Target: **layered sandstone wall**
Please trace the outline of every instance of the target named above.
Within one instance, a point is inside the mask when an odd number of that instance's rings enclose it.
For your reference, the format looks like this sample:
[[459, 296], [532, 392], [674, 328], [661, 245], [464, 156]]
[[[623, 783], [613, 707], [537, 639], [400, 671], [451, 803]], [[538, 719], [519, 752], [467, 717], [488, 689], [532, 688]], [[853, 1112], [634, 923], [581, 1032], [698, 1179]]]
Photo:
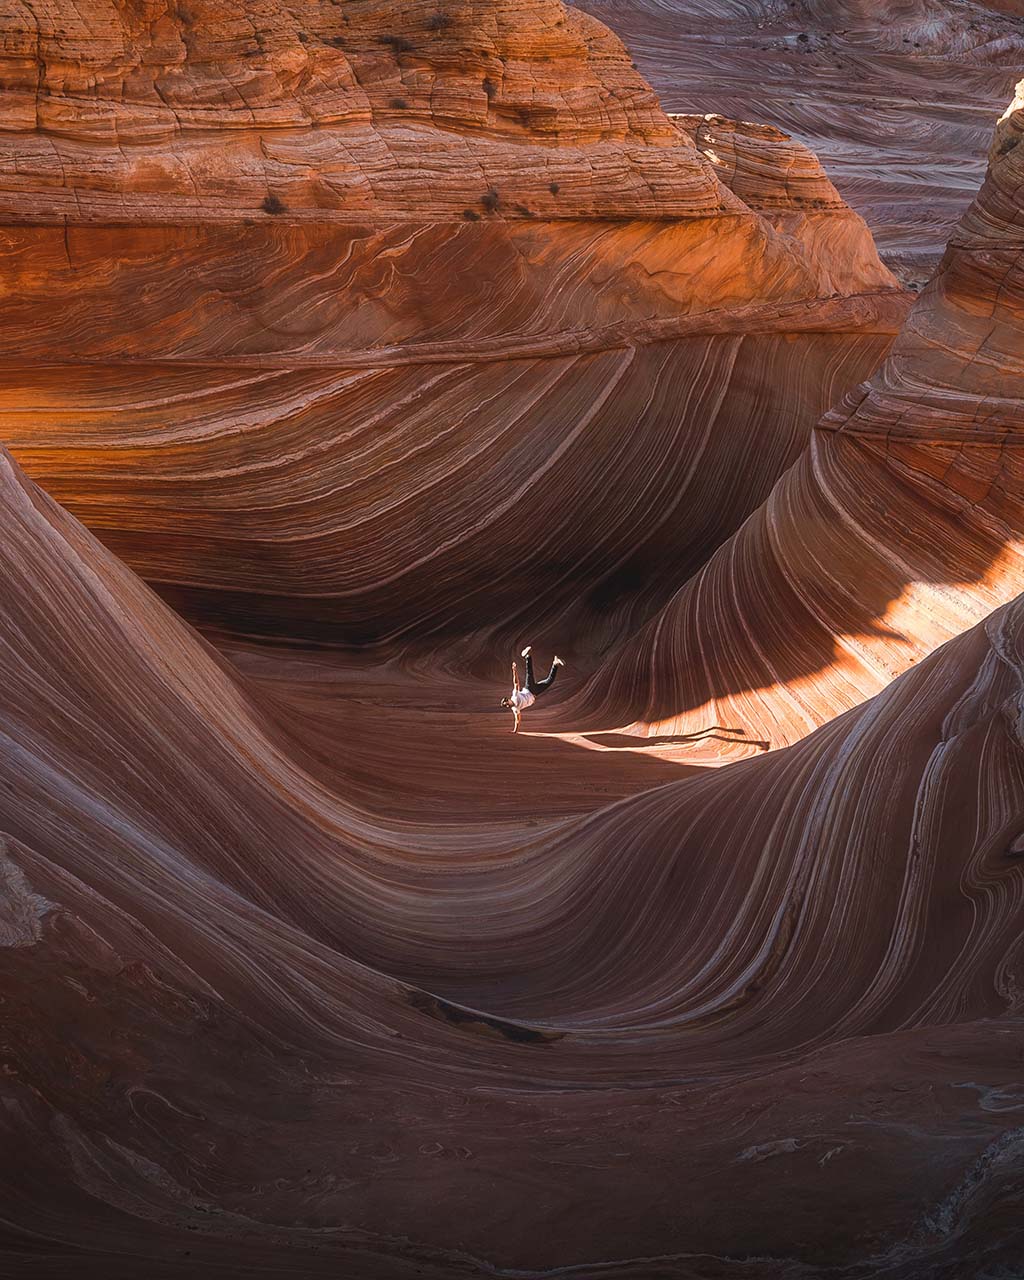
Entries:
[[527, 598], [596, 648], [649, 615], [763, 499], [825, 408], [878, 364], [906, 307], [861, 221], [839, 201], [811, 155], [770, 131], [724, 122], [744, 158], [726, 172], [662, 111], [614, 35], [594, 20], [558, 3], [292, 6], [267, 2], [255, 8], [200, 4], [179, 8], [15, 9], [3, 19], [21, 93], [8, 98], [0, 177], [5, 313], [0, 433], [34, 477], [194, 618], [233, 630], [347, 645], [516, 626]]
[[778, 484], [769, 499], [633, 644], [615, 658], [591, 690], [592, 708], [613, 719], [629, 706], [640, 713], [637, 731], [654, 734], [692, 732], [705, 722], [742, 723], [756, 738], [784, 745], [872, 694], [943, 641], [979, 621], [1024, 588], [1024, 453], [1024, 270], [1024, 205], [1024, 114], [1018, 97], [997, 127], [987, 180], [952, 240], [939, 272], [912, 311], [879, 374], [823, 417], [806, 454]]
[[3, 98], [0, 110], [0, 217], [21, 221], [205, 221], [286, 215], [291, 219], [363, 221], [367, 216], [476, 217], [709, 216], [740, 207], [715, 181], [693, 148], [682, 143], [620, 43], [600, 22], [555, 0], [445, 4], [216, 3], [200, 0], [169, 6], [157, 0], [126, 8], [107, 0], [58, 8], [32, 0], [4, 17]]
[[[1015, 604], [944, 647], [881, 694], [783, 752], [643, 791], [643, 763], [635, 762], [636, 795], [565, 820], [545, 809], [564, 778], [579, 780], [581, 752], [566, 751], [547, 773], [529, 817], [496, 822], [448, 807], [440, 824], [372, 813], [361, 781], [345, 796], [324, 785], [291, 752], [272, 697], [252, 698], [233, 669], [4, 457], [0, 457], [0, 639], [7, 669], [0, 696], [0, 982], [3, 989], [4, 1262], [36, 1258], [87, 1276], [129, 1276], [122, 1259], [184, 1279], [201, 1267], [234, 1277], [271, 1262], [284, 1275], [493, 1275], [495, 1268], [602, 1267], [640, 1280], [663, 1255], [716, 1255], [744, 1280], [768, 1280], [781, 1256], [804, 1268], [839, 1265], [858, 1280], [981, 1256], [1001, 1265], [1020, 1245], [1019, 1223], [1004, 1220], [1019, 1147], [1007, 1144], [1005, 1110], [1021, 1053], [1021, 706], [1024, 699], [1024, 618]], [[467, 769], [494, 770], [493, 712], [465, 728]], [[920, 1231], [921, 1212], [938, 1213], [961, 1183], [971, 1191], [945, 1231]], [[402, 730], [394, 693], [375, 707], [373, 739]], [[321, 718], [337, 682], [305, 657]], [[333, 724], [333, 752], [362, 762], [366, 742]], [[507, 771], [495, 770], [484, 795], [507, 788]], [[433, 669], [430, 690], [463, 688]], [[565, 1162], [580, 1170], [565, 1201]], [[704, 1211], [679, 1216], [677, 1194]], [[658, 1199], [671, 1179], [671, 1213]]]

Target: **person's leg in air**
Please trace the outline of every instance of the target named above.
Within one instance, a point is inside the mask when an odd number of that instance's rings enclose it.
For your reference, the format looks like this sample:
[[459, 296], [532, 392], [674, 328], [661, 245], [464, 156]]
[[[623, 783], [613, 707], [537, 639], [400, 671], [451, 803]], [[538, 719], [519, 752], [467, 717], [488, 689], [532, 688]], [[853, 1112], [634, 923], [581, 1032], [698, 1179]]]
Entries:
[[557, 676], [558, 668], [564, 665], [563, 659], [556, 655], [553, 659], [549, 674], [542, 680], [535, 682], [533, 688], [534, 695], [539, 695], [548, 689], [554, 682]]
[[521, 652], [521, 656], [525, 659], [526, 675], [525, 682], [523, 687], [531, 693], [536, 693], [534, 673], [531, 652], [533, 646], [527, 645]]
[[558, 668], [564, 665], [563, 659], [556, 655], [553, 660], [549, 673], [543, 680], [536, 680], [533, 672], [532, 659], [530, 655], [531, 646], [527, 646], [521, 653], [526, 658], [527, 672], [527, 679], [526, 688], [536, 696], [547, 690], [555, 681], [557, 674]]

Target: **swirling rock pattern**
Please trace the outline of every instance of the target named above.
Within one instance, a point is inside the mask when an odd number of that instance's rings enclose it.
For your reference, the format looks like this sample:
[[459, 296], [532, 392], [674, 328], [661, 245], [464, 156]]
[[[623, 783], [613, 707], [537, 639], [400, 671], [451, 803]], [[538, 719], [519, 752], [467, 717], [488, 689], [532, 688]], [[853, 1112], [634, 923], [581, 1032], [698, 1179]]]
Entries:
[[677, 136], [617, 39], [601, 23], [554, 0], [438, 5], [245, 4], [192, 0], [186, 5], [81, 3], [60, 9], [32, 0], [5, 13], [3, 150], [0, 154], [0, 211], [21, 221], [166, 221], [234, 219], [241, 215], [364, 221], [368, 213], [461, 217], [490, 191], [509, 208], [572, 217], [612, 211], [638, 216], [713, 214], [722, 210], [722, 192]]
[[[284, 1275], [466, 1276], [567, 1267], [625, 1277], [774, 1276], [787, 1270], [915, 1277], [969, 1258], [997, 1269], [1018, 1257], [1023, 960], [1021, 953], [1024, 663], [1024, 610], [1015, 604], [940, 650], [881, 694], [781, 753], [657, 786], [650, 764], [627, 752], [628, 775], [586, 756], [593, 793], [579, 795], [580, 752], [555, 742], [560, 757], [519, 756], [515, 772], [532, 805], [502, 814], [493, 712], [464, 716], [446, 767], [476, 775], [476, 806], [401, 819], [356, 769], [383, 719], [377, 697], [370, 734], [352, 713], [361, 685], [333, 679], [331, 665], [263, 656], [244, 680], [5, 458], [0, 465], [0, 637], [7, 673], [0, 696], [3, 1050], [3, 1263], [13, 1275], [245, 1274], [258, 1261]], [[344, 798], [276, 716], [299, 708], [314, 684], [318, 719], [349, 774]], [[388, 720], [401, 732], [393, 677]], [[460, 687], [440, 673], [432, 697]], [[421, 691], [414, 725], [431, 722]], [[398, 759], [389, 786], [404, 787]]]
[[[0, 434], [32, 476], [191, 618], [221, 629], [306, 642], [402, 647], [483, 629], [506, 635], [522, 625], [523, 601], [544, 601], [544, 618], [590, 639], [591, 652], [649, 617], [766, 496], [826, 407], [878, 365], [907, 307], [861, 219], [844, 205], [805, 148], [772, 132], [723, 121], [742, 142], [727, 173], [659, 104], [615, 36], [594, 19], [553, 0], [438, 5], [210, 4], [74, 7], [65, 15], [33, 0], [0, 16], [10, 91], [0, 107], [0, 255], [6, 286]], [[668, 452], [669, 464], [652, 484], [652, 460]]]
[[[389, 641], [422, 647], [437, 636], [487, 624], [515, 629], [540, 604], [563, 635], [588, 635], [599, 646], [632, 618], [638, 625], [766, 497], [776, 473], [798, 457], [815, 416], [888, 348], [889, 335], [855, 331], [857, 312], [839, 305], [833, 312], [837, 333], [718, 333], [567, 354], [355, 366], [140, 364], [123, 373], [104, 364], [65, 369], [21, 367], [6, 378], [4, 425], [21, 460], [119, 553], [192, 615], [232, 630], [350, 644]], [[768, 465], [750, 466], [750, 439], [757, 439]], [[732, 429], [742, 411], [743, 435]]]
[[755, 738], [782, 746], [877, 691], [938, 644], [981, 619], [1024, 587], [1021, 445], [1024, 438], [1024, 240], [1024, 113], [1019, 96], [997, 127], [987, 180], [957, 229], [937, 276], [919, 300], [879, 374], [822, 419], [805, 456], [780, 480], [767, 502], [593, 683], [586, 696], [607, 728], [620, 723], [624, 705], [640, 712], [632, 731], [653, 735], [690, 734], [706, 723], [743, 724]]
[[868, 221], [886, 263], [904, 280], [918, 288], [930, 278], [956, 223], [983, 178], [988, 136], [1024, 65], [1024, 9], [1019, 0], [905, 0], [880, 6], [872, 0], [802, 0], [798, 5], [759, 0], [584, 0], [581, 7], [610, 23], [622, 37], [669, 111], [711, 111], [742, 119], [769, 121], [793, 134], [820, 156], [845, 200]]
[[[935, 280], [872, 383], [841, 397], [887, 349], [904, 301], [812, 156], [776, 130], [708, 116], [669, 119], [604, 29], [555, 3], [391, 7], [392, 31], [377, 4], [55, 8], [31, 1], [3, 14], [8, 59], [0, 188], [5, 203], [2, 429], [46, 492], [0, 449], [0, 1274], [16, 1277], [471, 1277], [790, 1278], [1013, 1274], [1023, 1253], [1024, 608], [1019, 592], [1022, 104], [999, 124], [988, 179]], [[564, 698], [514, 739], [496, 702], [506, 639], [577, 640]], [[568, 217], [456, 212], [474, 173], [534, 195], [564, 161]], [[348, 645], [348, 652], [243, 645], [238, 632]], [[128, 567], [198, 618], [236, 635], [215, 648]], [[291, 216], [258, 207], [286, 183]], [[722, 769], [696, 769], [769, 746], [784, 747]]]

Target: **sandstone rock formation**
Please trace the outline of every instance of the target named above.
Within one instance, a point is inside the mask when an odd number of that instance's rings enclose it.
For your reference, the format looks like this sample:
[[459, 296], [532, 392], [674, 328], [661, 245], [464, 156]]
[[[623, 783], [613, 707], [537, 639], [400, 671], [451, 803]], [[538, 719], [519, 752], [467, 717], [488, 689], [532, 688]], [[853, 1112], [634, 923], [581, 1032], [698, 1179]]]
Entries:
[[[241, 214], [321, 221], [392, 215], [462, 218], [465, 211], [558, 217], [710, 215], [736, 208], [679, 141], [650, 90], [607, 27], [557, 0], [464, 0], [457, 4], [247, 4], [192, 0], [178, 7], [149, 2], [127, 8], [102, 0], [63, 10], [32, 0], [5, 17], [6, 59], [0, 211], [17, 220], [186, 222], [237, 219]], [[481, 200], [493, 190], [494, 208]]]
[[[240, 7], [206, 4], [138, 13], [113, 7], [65, 20], [31, 3], [3, 20], [26, 93], [11, 98], [0, 171], [5, 307], [0, 433], [35, 478], [191, 617], [235, 631], [351, 645], [519, 626], [524, 597], [598, 647], [624, 625], [639, 625], [764, 498], [827, 406], [878, 364], [905, 308], [866, 231], [800, 146], [776, 138], [726, 173], [663, 112], [610, 31], [552, 0], [510, 4], [261, 6], [250, 22]], [[724, 124], [747, 140], [758, 131]]]
[[[3, 995], [3, 1264], [12, 1275], [243, 1275], [257, 1264], [283, 1275], [472, 1276], [564, 1266], [627, 1277], [779, 1274], [777, 1266], [912, 1278], [967, 1257], [996, 1269], [1020, 1255], [1019, 1129], [1010, 1127], [1024, 1042], [1020, 930], [1024, 612], [1015, 604], [941, 650], [879, 695], [786, 751], [656, 788], [586, 815], [559, 819], [546, 811], [559, 780], [537, 787], [527, 822], [445, 814], [443, 827], [373, 815], [358, 782], [342, 798], [291, 753], [272, 712], [302, 691], [260, 698], [130, 573], [4, 459], [0, 464], [0, 637], [6, 664], [0, 704], [1, 984]], [[493, 765], [493, 715], [484, 714], [452, 741], [448, 767]], [[319, 714], [339, 698], [321, 669]], [[560, 769], [578, 779], [580, 752]], [[632, 756], [636, 788], [647, 765]]]
[[1019, 96], [997, 127], [985, 184], [957, 230], [937, 276], [919, 300], [879, 374], [822, 419], [803, 458], [780, 480], [767, 502], [594, 682], [588, 697], [606, 727], [624, 722], [624, 706], [639, 714], [635, 731], [657, 735], [688, 734], [709, 723], [745, 725], [752, 738], [782, 746], [871, 695], [946, 639], [966, 629], [1024, 589], [1021, 441], [1024, 437], [1024, 276], [1021, 233], [1024, 209], [1024, 110]]
[[984, 153], [991, 129], [1024, 65], [1024, 7], [1019, 0], [900, 0], [899, 4], [880, 5], [873, 0], [805, 0], [783, 4], [768, 0], [581, 0], [583, 8], [614, 26], [669, 111], [708, 111], [780, 125], [813, 149], [823, 162], [845, 200], [868, 221], [885, 262], [916, 288], [930, 278], [954, 227], [984, 177]]
[[[0, 1277], [64, 1280], [558, 1276], [642, 1280], [1011, 1276], [1024, 1255], [1024, 1094], [1024, 620], [1019, 437], [1024, 421], [1024, 101], [999, 122], [986, 183], [885, 361], [905, 301], [813, 156], [775, 128], [706, 114], [667, 117], [606, 29], [550, 0], [482, 4], [75, 4], [26, 2], [2, 12], [0, 430], [20, 460], [0, 451]], [[498, 704], [511, 652], [528, 639], [571, 657], [554, 694], [515, 738]]]

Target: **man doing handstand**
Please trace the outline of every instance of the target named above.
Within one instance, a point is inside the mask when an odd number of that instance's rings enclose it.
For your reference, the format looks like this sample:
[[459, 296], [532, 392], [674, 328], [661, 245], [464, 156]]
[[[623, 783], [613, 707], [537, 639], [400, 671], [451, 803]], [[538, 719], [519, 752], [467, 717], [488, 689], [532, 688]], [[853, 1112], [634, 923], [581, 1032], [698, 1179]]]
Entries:
[[532, 647], [528, 645], [522, 651], [521, 655], [526, 661], [526, 678], [524, 687], [520, 688], [517, 664], [512, 662], [513, 689], [510, 695], [502, 698], [500, 706], [512, 710], [514, 717], [513, 733], [518, 732], [522, 712], [533, 705], [537, 698], [554, 683], [558, 668], [564, 665], [563, 660], [556, 655], [553, 659], [549, 674], [543, 680], [535, 680], [531, 654]]

